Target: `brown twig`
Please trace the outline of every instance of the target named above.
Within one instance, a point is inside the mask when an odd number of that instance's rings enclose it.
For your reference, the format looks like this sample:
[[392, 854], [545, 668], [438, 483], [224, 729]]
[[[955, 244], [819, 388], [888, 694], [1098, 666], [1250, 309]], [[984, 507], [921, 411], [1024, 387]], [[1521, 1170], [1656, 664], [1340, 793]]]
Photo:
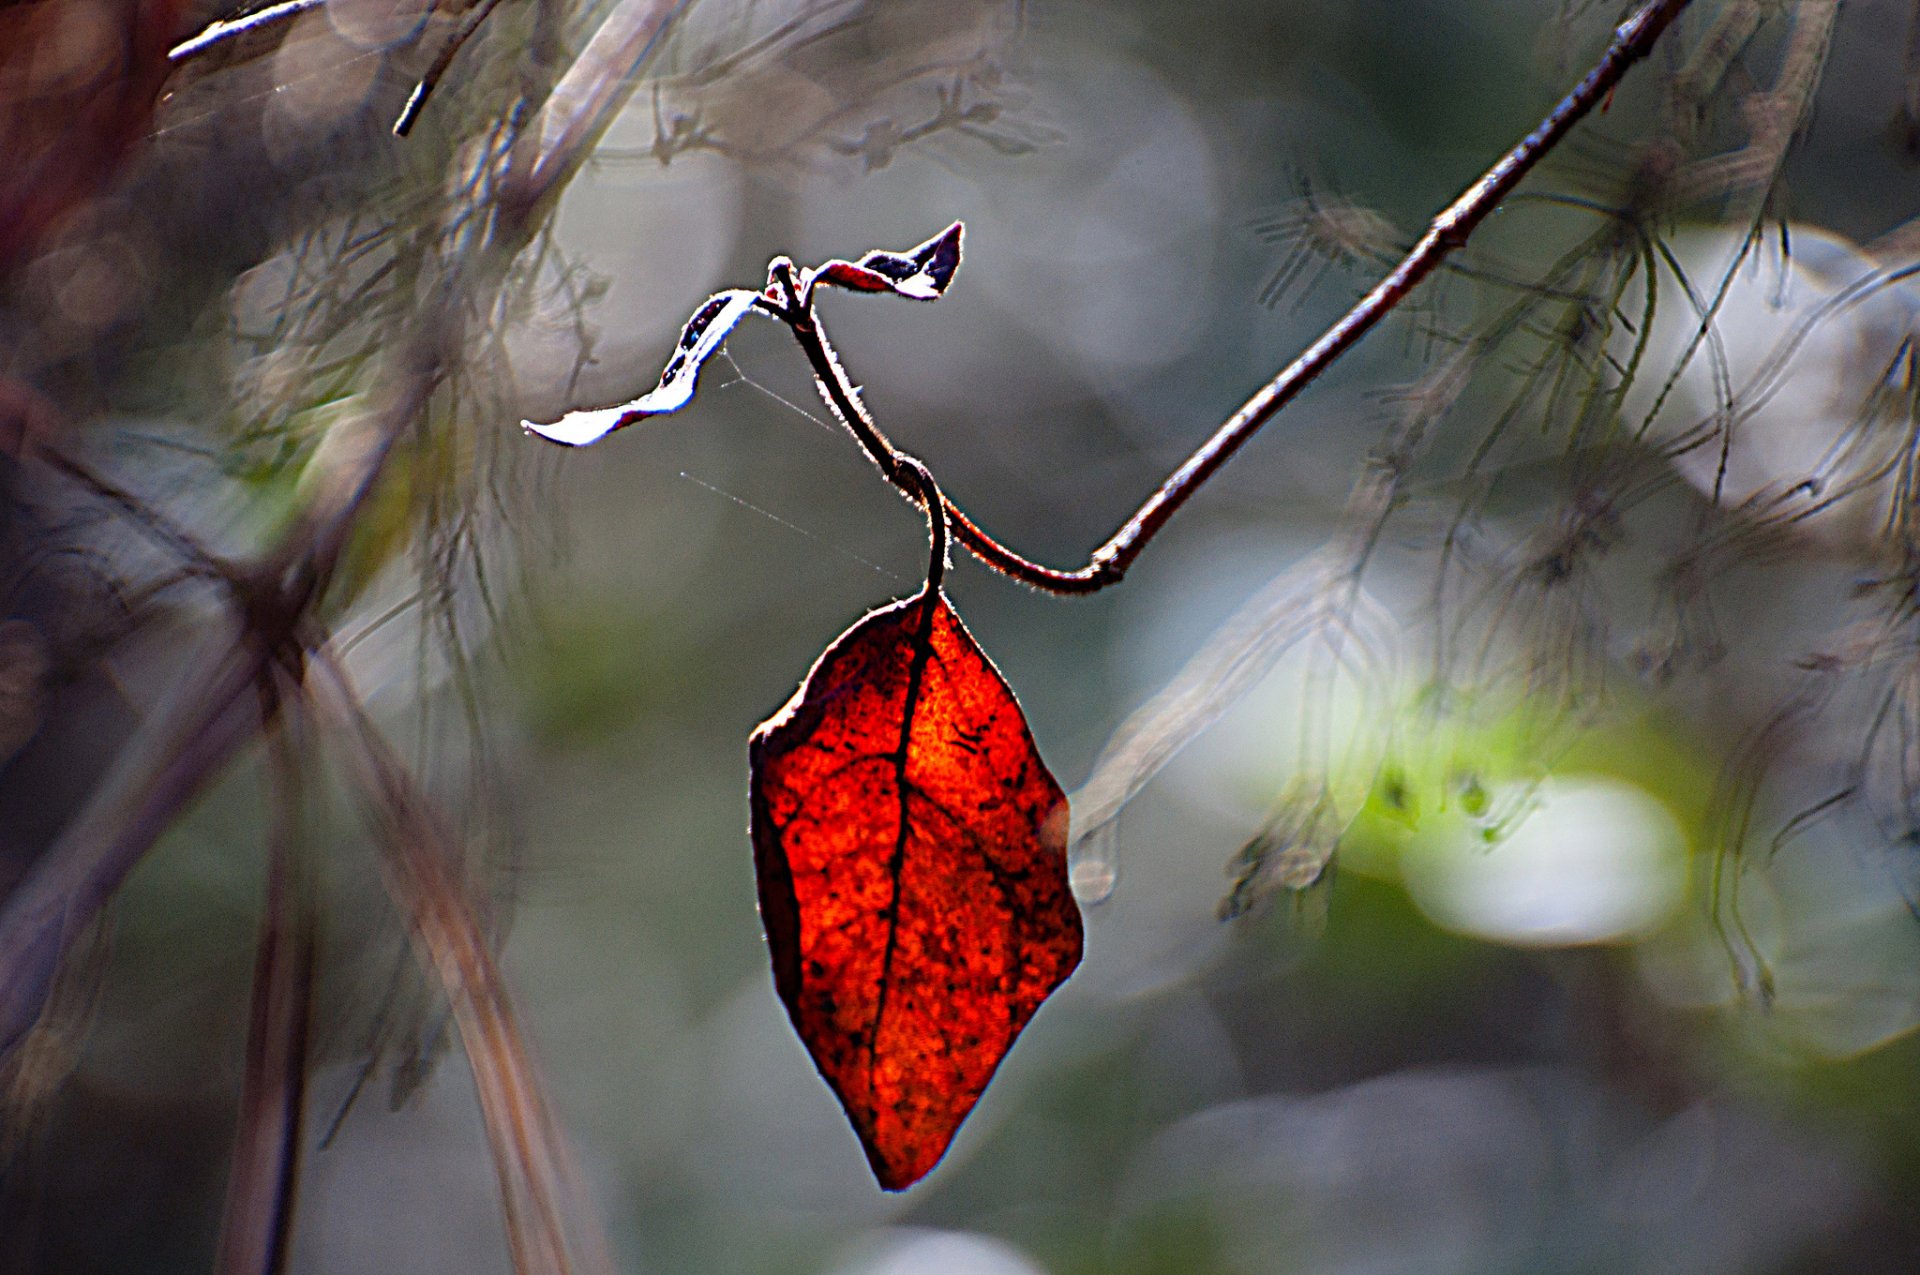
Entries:
[[[1164, 525], [1261, 427], [1396, 308], [1451, 255], [1579, 121], [1606, 100], [1630, 68], [1645, 56], [1690, 0], [1651, 0], [1619, 27], [1603, 57], [1541, 123], [1440, 214], [1403, 260], [1344, 316], [1229, 417], [1078, 570], [1063, 570], [1036, 563], [998, 542], [948, 499], [947, 512], [955, 537], [988, 567], [1042, 590], [1067, 595], [1090, 593], [1116, 583]], [[789, 285], [790, 305], [767, 308], [786, 322], [805, 351], [828, 401], [889, 478], [913, 500], [916, 493], [904, 485], [895, 449], [865, 411], [814, 315], [810, 298], [798, 299]]]

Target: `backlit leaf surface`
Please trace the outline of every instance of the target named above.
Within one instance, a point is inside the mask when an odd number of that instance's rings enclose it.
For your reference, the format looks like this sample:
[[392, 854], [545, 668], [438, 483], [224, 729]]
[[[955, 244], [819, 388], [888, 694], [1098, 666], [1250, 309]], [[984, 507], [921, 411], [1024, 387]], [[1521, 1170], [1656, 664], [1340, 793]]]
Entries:
[[868, 614], [824, 653], [791, 703], [754, 733], [751, 745], [752, 827], [760, 900], [779, 993], [804, 1044], [850, 1118], [882, 1187], [902, 1190], [932, 1169], [1025, 1023], [1079, 962], [1083, 929], [1064, 874], [1068, 805], [1036, 750], [1016, 699], [937, 589]]

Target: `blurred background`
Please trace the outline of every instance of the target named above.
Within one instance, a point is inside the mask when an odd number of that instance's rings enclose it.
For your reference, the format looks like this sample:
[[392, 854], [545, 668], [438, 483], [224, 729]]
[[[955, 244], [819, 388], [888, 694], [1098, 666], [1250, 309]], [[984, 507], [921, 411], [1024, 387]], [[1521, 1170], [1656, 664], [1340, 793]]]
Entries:
[[[1024, 703], [1040, 749], [1075, 800], [1074, 878], [1088, 922], [1085, 964], [1027, 1029], [940, 1167], [905, 1195], [882, 1194], [772, 991], [746, 841], [746, 737], [850, 622], [919, 586], [925, 528], [831, 420], [784, 331], [743, 323], [686, 409], [569, 452], [524, 437], [518, 421], [629, 398], [653, 384], [684, 319], [716, 288], [757, 285], [776, 252], [804, 262], [914, 244], [963, 219], [966, 262], [938, 305], [834, 294], [822, 315], [876, 418], [978, 521], [1031, 558], [1076, 567], [1225, 415], [1318, 333], [1595, 59], [1623, 6], [1582, 0], [1259, 0], [960, 3], [697, 0], [646, 62], [644, 82], [564, 194], [468, 370], [365, 523], [325, 614], [364, 702], [469, 840], [491, 893], [520, 1018], [621, 1271], [874, 1275], [1912, 1271], [1920, 1257], [1920, 920], [1915, 919], [1920, 686], [1908, 551], [1920, 202], [1910, 4], [1704, 1], [1459, 260], [1244, 450], [1109, 592], [1062, 601], [958, 561], [947, 591]], [[403, 143], [388, 128], [452, 17], [370, 0], [337, 0], [183, 67], [108, 192], [40, 239], [7, 283], [4, 372], [52, 400], [97, 468], [225, 554], [252, 553], [286, 522], [372, 356], [414, 307], [403, 245], [453, 188], [535, 27], [513, 2], [489, 17]], [[68, 959], [25, 1064], [9, 1072], [0, 1249], [21, 1272], [170, 1272], [210, 1266], [232, 1148], [271, 803], [252, 755], [176, 822]], [[290, 1270], [316, 1273], [509, 1271], [488, 1143], [444, 1005], [417, 975], [350, 792], [316, 769], [303, 846], [321, 906], [310, 1088]], [[216, 622], [207, 593], [175, 589], [121, 633], [125, 591], [165, 576], [143, 535], [14, 463], [1, 669], [8, 882], [22, 877], [173, 679], [185, 635]], [[604, 10], [584, 6], [561, 34], [576, 49]]]

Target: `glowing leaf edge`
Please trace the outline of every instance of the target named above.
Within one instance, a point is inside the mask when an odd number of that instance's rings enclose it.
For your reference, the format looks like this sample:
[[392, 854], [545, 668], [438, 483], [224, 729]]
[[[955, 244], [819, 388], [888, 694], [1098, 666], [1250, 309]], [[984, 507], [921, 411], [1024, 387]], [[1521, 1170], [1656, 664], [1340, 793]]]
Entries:
[[812, 275], [809, 287], [827, 285], [863, 292], [884, 292], [916, 300], [932, 301], [942, 296], [957, 272], [962, 256], [964, 223], [956, 220], [939, 234], [903, 253], [876, 250], [863, 255], [857, 262], [835, 259], [822, 264]]
[[522, 422], [525, 430], [546, 440], [569, 446], [586, 446], [619, 429], [648, 417], [675, 412], [692, 400], [702, 365], [715, 353], [741, 319], [755, 307], [761, 295], [753, 291], [733, 289], [714, 294], [689, 318], [656, 387], [635, 400], [602, 408], [573, 411], [550, 423]]

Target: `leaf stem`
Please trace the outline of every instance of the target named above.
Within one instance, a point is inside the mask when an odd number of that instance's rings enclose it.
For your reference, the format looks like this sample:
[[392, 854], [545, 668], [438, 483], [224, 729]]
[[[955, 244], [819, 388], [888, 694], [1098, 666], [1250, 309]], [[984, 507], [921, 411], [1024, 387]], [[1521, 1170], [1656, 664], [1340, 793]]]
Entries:
[[930, 598], [940, 590], [948, 562], [950, 532], [946, 501], [926, 465], [916, 457], [902, 453], [899, 458], [906, 474], [919, 491], [918, 501], [927, 514], [930, 540], [930, 558], [925, 591]]
[[786, 300], [777, 302], [764, 294], [755, 304], [787, 325], [807, 357], [825, 401], [891, 483], [927, 514], [931, 547], [926, 592], [929, 598], [940, 589], [947, 565], [953, 526], [966, 520], [944, 495], [925, 462], [893, 445], [866, 410], [816, 317], [812, 287], [795, 284], [793, 264], [785, 258], [777, 258], [769, 267], [769, 292], [776, 287]]

